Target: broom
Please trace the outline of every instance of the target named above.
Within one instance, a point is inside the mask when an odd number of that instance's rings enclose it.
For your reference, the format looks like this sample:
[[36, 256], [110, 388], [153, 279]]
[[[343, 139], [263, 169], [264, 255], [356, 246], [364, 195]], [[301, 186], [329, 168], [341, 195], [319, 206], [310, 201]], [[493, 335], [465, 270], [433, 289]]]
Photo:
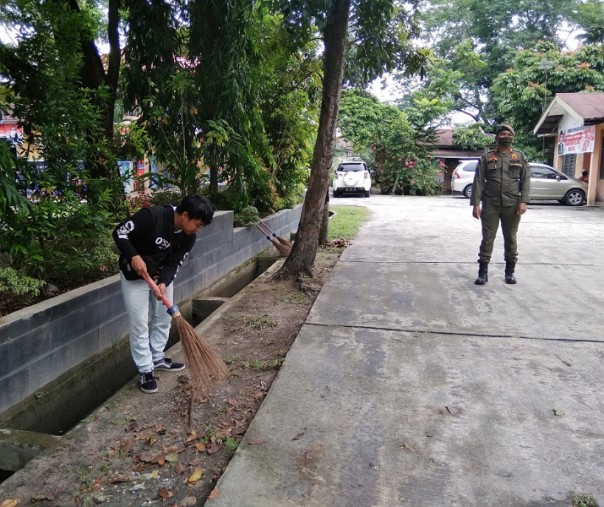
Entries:
[[[192, 380], [194, 391], [198, 388], [202, 393], [206, 393], [211, 385], [213, 378], [223, 378], [227, 377], [229, 372], [227, 367], [223, 360], [219, 356], [182, 316], [177, 305], [173, 305], [164, 295], [159, 299], [166, 307], [174, 322], [185, 352]], [[157, 286], [147, 273], [143, 273], [143, 278], [154, 292], [158, 290]]]
[[259, 223], [255, 224], [258, 229], [264, 234], [269, 241], [271, 241], [278, 251], [282, 256], [288, 256], [291, 252], [292, 244], [284, 238], [278, 236], [273, 232], [260, 220]]
[[262, 220], [259, 220], [259, 222], [270, 234], [270, 235], [282, 244], [291, 250], [292, 246], [293, 246], [291, 242], [284, 238], [275, 234]]

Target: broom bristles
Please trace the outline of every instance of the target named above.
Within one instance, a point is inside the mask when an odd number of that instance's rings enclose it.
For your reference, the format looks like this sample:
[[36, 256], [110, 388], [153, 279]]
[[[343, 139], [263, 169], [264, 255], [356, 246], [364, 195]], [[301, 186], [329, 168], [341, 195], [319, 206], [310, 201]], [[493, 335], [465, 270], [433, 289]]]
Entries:
[[280, 255], [283, 256], [287, 257], [291, 252], [291, 250], [292, 246], [290, 244], [289, 246], [282, 243], [276, 239], [275, 240], [271, 239], [271, 241], [276, 248]]
[[290, 241], [280, 236], [276, 236], [276, 239], [283, 245], [291, 249], [293, 245], [292, 244]]
[[184, 349], [191, 377], [194, 390], [198, 390], [206, 394], [214, 379], [227, 377], [229, 372], [228, 368], [222, 359], [194, 329], [185, 319], [182, 315], [178, 314], [173, 317], [180, 339]]

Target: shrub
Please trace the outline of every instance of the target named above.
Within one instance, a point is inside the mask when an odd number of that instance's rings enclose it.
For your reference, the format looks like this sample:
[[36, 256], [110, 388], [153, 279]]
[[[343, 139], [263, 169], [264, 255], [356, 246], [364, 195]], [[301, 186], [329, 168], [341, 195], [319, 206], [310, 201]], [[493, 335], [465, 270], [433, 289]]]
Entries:
[[424, 195], [433, 195], [437, 193], [438, 189], [437, 177], [439, 170], [438, 166], [428, 160], [411, 158], [405, 161], [399, 160], [390, 160], [385, 163], [382, 170], [380, 186], [382, 193], [386, 194], [407, 195], [411, 194]]
[[259, 222], [260, 216], [257, 208], [253, 206], [248, 206], [241, 211], [242, 212], [234, 214], [234, 224], [236, 227], [240, 227], [254, 224]]
[[30, 277], [21, 272], [9, 267], [7, 268], [2, 267], [0, 270], [0, 316], [10, 313], [35, 303], [39, 300], [46, 283], [45, 281]]
[[150, 201], [152, 205], [169, 205], [167, 204], [178, 205], [182, 201], [184, 197], [180, 191], [176, 190], [159, 190], [154, 192], [151, 196]]
[[78, 196], [67, 194], [60, 199], [54, 198], [45, 198], [26, 209], [18, 210], [13, 217], [0, 232], [0, 241], [2, 252], [10, 262], [12, 268], [20, 271], [25, 275], [42, 279], [54, 284], [61, 288], [70, 288], [78, 285], [92, 282], [117, 272], [117, 253], [113, 248], [111, 234], [113, 223], [113, 217], [108, 210], [109, 193], [105, 193], [96, 203], [81, 202]]
[[36, 279], [23, 274], [23, 273], [9, 267], [10, 268], [0, 268], [0, 296], [4, 297], [9, 295], [22, 296], [37, 296], [41, 293], [42, 289], [47, 283], [42, 280]]

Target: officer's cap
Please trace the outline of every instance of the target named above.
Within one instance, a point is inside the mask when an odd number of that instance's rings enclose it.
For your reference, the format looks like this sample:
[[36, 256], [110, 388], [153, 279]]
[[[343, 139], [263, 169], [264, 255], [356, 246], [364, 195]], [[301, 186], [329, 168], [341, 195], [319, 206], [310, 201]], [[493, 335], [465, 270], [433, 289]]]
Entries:
[[510, 125], [506, 124], [501, 124], [497, 126], [496, 130], [496, 134], [498, 134], [503, 131], [507, 131], [511, 133], [514, 137], [515, 135], [515, 133], [513, 129]]

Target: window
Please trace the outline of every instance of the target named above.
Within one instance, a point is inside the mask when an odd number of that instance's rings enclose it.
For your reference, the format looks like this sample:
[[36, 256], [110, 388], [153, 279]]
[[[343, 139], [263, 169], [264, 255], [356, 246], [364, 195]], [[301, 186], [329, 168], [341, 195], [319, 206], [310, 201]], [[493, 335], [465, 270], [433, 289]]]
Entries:
[[346, 171], [361, 172], [366, 170], [365, 165], [362, 163], [347, 163], [345, 164], [340, 164], [337, 169], [337, 171]]
[[577, 154], [567, 154], [562, 157], [563, 161], [562, 172], [569, 177], [573, 177], [575, 173], [576, 161]]

